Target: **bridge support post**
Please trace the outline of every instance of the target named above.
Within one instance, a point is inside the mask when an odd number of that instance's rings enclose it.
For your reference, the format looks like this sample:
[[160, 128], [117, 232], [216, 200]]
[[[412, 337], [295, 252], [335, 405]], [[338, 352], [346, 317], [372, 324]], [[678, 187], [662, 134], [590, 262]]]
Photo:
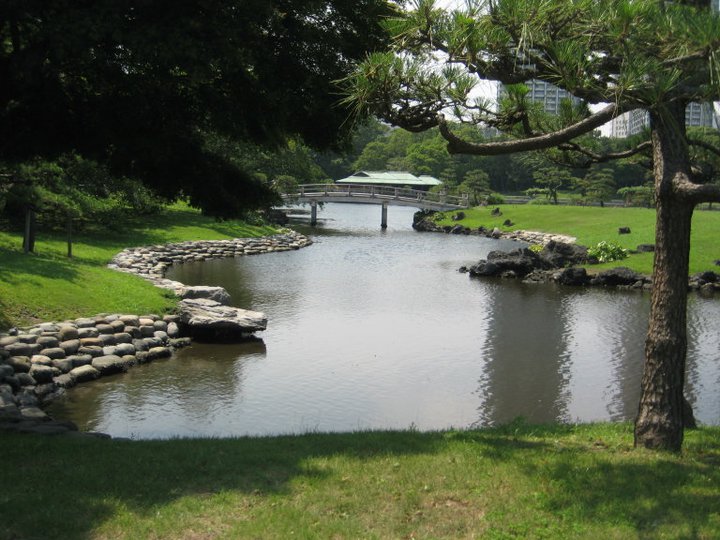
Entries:
[[388, 204], [387, 202], [383, 202], [381, 208], [382, 208], [381, 213], [381, 228], [386, 230], [387, 226], [387, 218]]
[[310, 225], [312, 226], [316, 226], [317, 224], [317, 201], [311, 201], [311, 216]]

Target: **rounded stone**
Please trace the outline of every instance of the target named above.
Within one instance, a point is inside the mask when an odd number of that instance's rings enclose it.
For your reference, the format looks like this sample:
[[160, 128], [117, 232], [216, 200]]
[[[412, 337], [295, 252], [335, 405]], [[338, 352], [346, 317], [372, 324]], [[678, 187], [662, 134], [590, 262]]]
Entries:
[[154, 326], [150, 325], [144, 325], [140, 327], [140, 331], [142, 336], [145, 337], [151, 337], [153, 336], [155, 331]]
[[120, 315], [119, 320], [123, 322], [125, 326], [129, 326], [138, 327], [140, 326], [139, 320], [139, 317], [138, 317], [134, 315]]
[[116, 340], [114, 334], [101, 334], [98, 339], [99, 339], [102, 344], [102, 346], [107, 346], [114, 345], [116, 344]]
[[16, 374], [16, 377], [19, 382], [21, 386], [33, 386], [37, 384], [37, 381], [31, 376], [27, 373], [22, 372]]
[[96, 326], [96, 328], [100, 335], [107, 334], [115, 334], [115, 329], [109, 324], [101, 323]]
[[74, 365], [71, 359], [66, 358], [64, 359], [58, 359], [52, 360], [52, 367], [58, 368], [62, 373], [67, 373], [73, 369]]
[[156, 320], [158, 321], [154, 321], [153, 326], [156, 331], [160, 331], [167, 332], [168, 326], [167, 322], [160, 320]]
[[75, 378], [69, 373], [64, 374], [54, 378], [53, 381], [58, 387], [63, 388], [70, 388], [75, 386], [76, 382]]
[[92, 358], [102, 356], [102, 346], [88, 346], [86, 347], [81, 347], [78, 351], [78, 355], [88, 355]]
[[38, 364], [34, 364], [29, 371], [29, 375], [39, 384], [50, 383], [55, 375], [53, 368], [49, 366]]
[[64, 341], [59, 344], [59, 347], [63, 349], [67, 355], [71, 355], [76, 353], [79, 349], [81, 344], [79, 339], [73, 339], [71, 340]]
[[40, 354], [44, 356], [54, 359], [65, 358], [66, 356], [65, 350], [61, 348], [57, 347], [55, 348], [49, 348], [41, 350]]
[[103, 343], [98, 337], [89, 337], [85, 338], [81, 338], [80, 340], [81, 344], [81, 348], [86, 347], [100, 347], [104, 344]]
[[178, 325], [174, 322], [169, 322], [168, 325], [167, 331], [168, 337], [172, 338], [176, 338], [179, 337], [180, 333]]
[[46, 336], [41, 336], [35, 341], [40, 345], [45, 348], [56, 348], [59, 346], [59, 342], [56, 337]]
[[85, 328], [78, 328], [78, 338], [82, 339], [85, 338], [97, 338], [99, 334], [98, 330], [94, 327], [89, 327]]
[[110, 325], [113, 329], [113, 333], [119, 333], [124, 332], [125, 324], [122, 320], [115, 320], [111, 322], [110, 321]]
[[33, 355], [30, 360], [31, 364], [33, 365], [37, 364], [39, 365], [52, 366], [52, 359], [47, 356], [43, 355]]
[[173, 354], [170, 348], [164, 347], [152, 347], [148, 352], [147, 360], [152, 360], [157, 360], [156, 359], [169, 357]]
[[10, 356], [5, 362], [13, 368], [16, 373], [28, 373], [31, 367], [31, 363], [30, 359], [26, 356]]
[[122, 333], [118, 333], [114, 334], [115, 340], [117, 344], [126, 343], [131, 343], [132, 341], [132, 337], [129, 333], [123, 332]]
[[84, 365], [75, 368], [71, 370], [70, 375], [74, 377], [75, 381], [79, 383], [94, 380], [100, 377], [100, 372], [96, 369], [90, 365]]
[[80, 318], [75, 320], [75, 323], [78, 329], [89, 328], [94, 327], [96, 323], [94, 319], [88, 318]]
[[0, 377], [11, 377], [15, 375], [15, 371], [13, 367], [7, 364], [0, 364]]
[[5, 350], [9, 352], [10, 356], [17, 356], [21, 357], [24, 356], [28, 357], [32, 355], [32, 350], [29, 344], [22, 342], [18, 342], [6, 345]]
[[103, 375], [107, 375], [126, 371], [128, 366], [122, 358], [116, 355], [107, 355], [92, 359], [92, 366]]
[[146, 351], [149, 349], [149, 345], [142, 339], [134, 339], [132, 343], [136, 350], [137, 351]]
[[[72, 367], [74, 368], [79, 366], [91, 364], [93, 356], [89, 354], [78, 354], [67, 357], [69, 358], [66, 359], [72, 361]], [[103, 353], [100, 349], [99, 353]], [[98, 354], [99, 357], [102, 354]]]
[[136, 351], [135, 347], [129, 343], [122, 343], [115, 347], [115, 354], [122, 357], [129, 355], [134, 355]]
[[68, 325], [64, 325], [59, 327], [58, 334], [58, 338], [61, 342], [65, 341], [74, 340], [79, 338], [79, 334], [78, 329], [74, 326]]
[[5, 347], [9, 345], [19, 342], [17, 336], [2, 336], [4, 337], [0, 337], [0, 347]]

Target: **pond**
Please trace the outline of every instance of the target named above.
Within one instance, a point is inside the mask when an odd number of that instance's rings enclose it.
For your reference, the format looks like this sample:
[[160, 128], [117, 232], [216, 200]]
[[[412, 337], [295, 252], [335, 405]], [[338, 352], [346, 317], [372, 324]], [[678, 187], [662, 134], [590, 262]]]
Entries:
[[[214, 437], [380, 429], [413, 429], [428, 430], [492, 425], [523, 417], [531, 422], [617, 420], [631, 420], [636, 413], [649, 305], [649, 293], [524, 284], [507, 280], [476, 280], [458, 272], [459, 266], [472, 264], [492, 250], [513, 248], [514, 243], [477, 237], [415, 232], [411, 227], [413, 208], [389, 207], [389, 228], [381, 232], [379, 205], [326, 204], [320, 213], [321, 223], [317, 228], [296, 226], [316, 243], [303, 250], [179, 265], [167, 275], [186, 284], [223, 285], [231, 294], [235, 305], [265, 312], [270, 322], [260, 341], [241, 344], [193, 344], [170, 359], [134, 368], [128, 372], [74, 388], [50, 407], [52, 416], [74, 420], [82, 429], [135, 438]], [[689, 306], [690, 337], [687, 390], [699, 422], [720, 425], [720, 301], [691, 295]]]

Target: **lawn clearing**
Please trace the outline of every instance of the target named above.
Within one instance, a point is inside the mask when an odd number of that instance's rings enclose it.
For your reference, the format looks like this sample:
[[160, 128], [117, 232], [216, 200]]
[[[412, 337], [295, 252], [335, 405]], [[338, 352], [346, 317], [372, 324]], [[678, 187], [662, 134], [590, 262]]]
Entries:
[[184, 205], [177, 204], [158, 214], [135, 219], [129, 218], [112, 230], [93, 229], [75, 236], [73, 246], [73, 259], [67, 258], [67, 243], [63, 233], [39, 233], [33, 254], [24, 254], [21, 249], [22, 237], [17, 233], [0, 232], [0, 328], [93, 315], [103, 312], [118, 312], [138, 314], [155, 313], [161, 314], [173, 308], [176, 302], [172, 294], [153, 286], [139, 277], [110, 270], [106, 266], [112, 257], [126, 247], [190, 240], [208, 240], [253, 237], [278, 233], [277, 229], [269, 226], [252, 226], [240, 221], [215, 221]]
[[[640, 244], [654, 244], [655, 209], [633, 208], [538, 205], [520, 205], [504, 205], [488, 207], [477, 207], [465, 210], [466, 218], [457, 222], [450, 219], [455, 212], [446, 212], [437, 223], [441, 225], [461, 225], [474, 229], [482, 225], [491, 230], [496, 227], [504, 231], [526, 230], [569, 235], [576, 237], [579, 244], [593, 246], [603, 240], [617, 243], [624, 248], [634, 250]], [[709, 210], [697, 210], [694, 215], [691, 242], [690, 273], [719, 269], [713, 262], [720, 259], [720, 212]], [[653, 253], [632, 254], [625, 260], [590, 267], [597, 270], [617, 266], [625, 266], [644, 274], [652, 274]], [[617, 232], [620, 227], [630, 227], [631, 233], [622, 235]], [[502, 215], [497, 216], [490, 215], [493, 208], [500, 208]], [[502, 225], [509, 218], [513, 224], [509, 226]]]
[[6, 435], [0, 441], [0, 453], [4, 459], [3, 492], [0, 498], [0, 538], [15, 538], [379, 538], [717, 538], [720, 533], [720, 428], [705, 428], [687, 433], [683, 455], [632, 450], [632, 427], [628, 424], [532, 426], [517, 422], [505, 427], [475, 431], [432, 432], [376, 432], [217, 440], [124, 441]]

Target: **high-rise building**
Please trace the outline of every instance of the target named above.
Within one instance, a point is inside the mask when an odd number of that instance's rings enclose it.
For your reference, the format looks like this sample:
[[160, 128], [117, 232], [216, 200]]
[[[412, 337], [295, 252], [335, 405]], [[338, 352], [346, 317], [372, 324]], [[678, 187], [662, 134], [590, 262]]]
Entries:
[[[541, 104], [546, 113], [555, 114], [559, 113], [560, 104], [563, 99], [571, 99], [575, 105], [580, 103], [580, 99], [573, 96], [568, 92], [549, 83], [539, 80], [534, 79], [524, 82], [529, 90], [527, 97], [532, 102]], [[498, 85], [498, 101], [508, 94], [503, 84]]]

